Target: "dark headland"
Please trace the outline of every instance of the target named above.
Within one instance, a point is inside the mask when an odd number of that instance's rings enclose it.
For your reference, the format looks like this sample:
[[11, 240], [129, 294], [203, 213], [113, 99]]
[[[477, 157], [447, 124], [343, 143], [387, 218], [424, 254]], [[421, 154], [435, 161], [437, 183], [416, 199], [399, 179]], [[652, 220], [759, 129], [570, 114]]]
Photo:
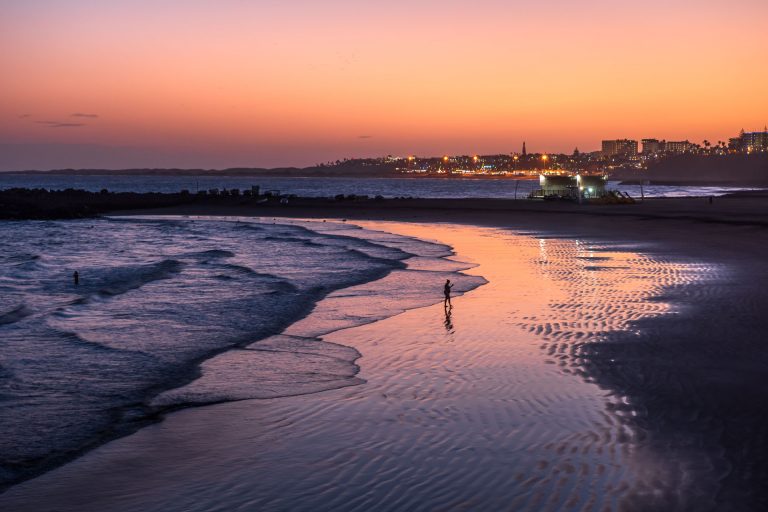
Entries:
[[768, 154], [764, 153], [754, 154], [747, 154], [739, 153], [726, 155], [711, 155], [705, 156], [693, 154], [685, 154], [667, 157], [649, 165], [647, 169], [641, 170], [622, 170], [614, 173], [613, 178], [627, 183], [636, 183], [642, 181], [657, 185], [708, 185], [731, 186], [752, 186], [763, 187], [768, 186]]
[[[334, 177], [365, 178], [407, 178], [478, 179], [535, 179], [539, 170], [566, 171], [572, 173], [597, 173], [607, 175], [610, 179], [630, 183], [644, 182], [659, 185], [715, 185], [768, 187], [768, 153], [703, 154], [691, 153], [669, 155], [643, 163], [640, 168], [627, 162], [618, 163], [594, 157], [567, 155], [552, 155], [549, 159], [556, 162], [544, 167], [539, 154], [532, 154], [524, 161], [513, 160], [507, 155], [491, 155], [483, 157], [476, 163], [468, 156], [455, 157], [446, 163], [438, 157], [419, 158], [412, 163], [391, 157], [346, 159], [304, 167], [284, 167], [272, 168], [236, 167], [221, 169], [169, 168], [87, 169], [24, 170], [14, 171], [12, 174], [65, 176], [138, 176], [275, 177], [298, 177], [311, 178]], [[479, 165], [484, 162], [491, 162], [488, 170]]]

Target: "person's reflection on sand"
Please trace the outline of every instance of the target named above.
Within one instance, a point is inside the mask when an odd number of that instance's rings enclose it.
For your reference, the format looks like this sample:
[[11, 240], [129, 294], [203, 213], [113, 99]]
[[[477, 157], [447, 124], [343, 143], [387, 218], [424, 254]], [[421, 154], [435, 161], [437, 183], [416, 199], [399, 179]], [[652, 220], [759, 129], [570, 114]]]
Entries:
[[444, 309], [445, 311], [445, 316], [444, 325], [448, 333], [453, 333], [454, 327], [452, 321], [452, 305], [446, 304]]

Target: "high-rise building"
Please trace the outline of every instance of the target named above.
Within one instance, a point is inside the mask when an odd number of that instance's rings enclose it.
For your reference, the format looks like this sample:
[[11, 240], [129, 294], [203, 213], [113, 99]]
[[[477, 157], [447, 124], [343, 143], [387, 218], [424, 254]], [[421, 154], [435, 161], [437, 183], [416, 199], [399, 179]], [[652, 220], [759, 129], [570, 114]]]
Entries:
[[667, 153], [676, 154], [683, 154], [695, 150], [696, 145], [686, 140], [684, 141], [667, 141], [663, 142], [663, 151]]
[[742, 132], [740, 136], [741, 142], [740, 150], [748, 152], [757, 152], [768, 151], [768, 126], [764, 131], [758, 132]]
[[657, 154], [662, 152], [662, 143], [657, 139], [642, 139], [642, 155], [652, 155]]
[[621, 139], [615, 140], [602, 140], [602, 157], [609, 157], [618, 156], [625, 157], [632, 157], [637, 155], [638, 151], [638, 144], [637, 140]]

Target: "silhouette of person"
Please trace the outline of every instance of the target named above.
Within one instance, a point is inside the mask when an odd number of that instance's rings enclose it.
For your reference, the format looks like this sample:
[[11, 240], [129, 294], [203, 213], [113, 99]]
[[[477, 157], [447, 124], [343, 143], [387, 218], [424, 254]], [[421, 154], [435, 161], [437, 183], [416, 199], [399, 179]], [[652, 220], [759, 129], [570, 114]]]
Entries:
[[444, 286], [444, 296], [445, 294], [444, 305], [447, 306], [451, 306], [451, 296], [450, 296], [453, 285], [450, 281], [448, 278]]
[[74, 271], [73, 275], [74, 285], [79, 285], [79, 273], [78, 271]]

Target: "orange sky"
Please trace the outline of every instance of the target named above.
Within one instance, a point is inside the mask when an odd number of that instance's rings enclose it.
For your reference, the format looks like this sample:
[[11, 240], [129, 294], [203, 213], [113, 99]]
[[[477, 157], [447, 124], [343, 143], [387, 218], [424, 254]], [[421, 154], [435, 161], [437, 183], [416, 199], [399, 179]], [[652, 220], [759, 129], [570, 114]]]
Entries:
[[518, 150], [524, 139], [532, 151], [595, 150], [603, 138], [725, 139], [742, 129], [762, 129], [768, 120], [768, 68], [763, 60], [768, 41], [768, 1], [649, 0], [629, 5], [603, 0], [372, 1], [115, 0], [108, 2], [77, 0], [0, 1], [0, 168], [169, 166], [200, 167], [306, 165], [335, 158], [392, 154], [496, 153]]

